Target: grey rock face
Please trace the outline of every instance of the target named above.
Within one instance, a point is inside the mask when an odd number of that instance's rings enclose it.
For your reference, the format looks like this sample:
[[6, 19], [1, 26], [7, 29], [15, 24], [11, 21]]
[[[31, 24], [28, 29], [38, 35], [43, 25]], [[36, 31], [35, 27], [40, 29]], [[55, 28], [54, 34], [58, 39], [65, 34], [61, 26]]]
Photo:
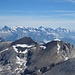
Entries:
[[60, 63], [56, 65], [49, 71], [48, 71], [42, 75], [75, 75], [75, 57], [74, 59], [70, 59], [66, 61]]
[[27, 56], [28, 50], [29, 50], [37, 44], [37, 43], [32, 40], [32, 39], [28, 37], [24, 37], [26, 38], [23, 38], [19, 40], [12, 42], [1, 42], [0, 45], [0, 50], [1, 48], [0, 53], [0, 75], [21, 75], [27, 67], [26, 65], [27, 61]]
[[73, 75], [75, 74], [74, 71], [75, 73], [75, 58], [74, 60], [75, 56], [75, 50], [74, 46], [69, 43], [58, 40], [56, 40], [49, 42], [45, 44], [40, 44], [34, 41], [29, 37], [26, 37], [22, 38], [13, 42], [1, 42], [0, 45], [0, 75], [71, 75], [72, 71], [73, 73]]
[[12, 41], [12, 45], [17, 44], [29, 44], [27, 45], [31, 44], [29, 45], [34, 44], [38, 44], [29, 37], [25, 37], [23, 38], [22, 38], [13, 42]]
[[[74, 46], [69, 43], [67, 43], [60, 41], [52, 41], [48, 43], [43, 45], [43, 47], [43, 48], [41, 48], [41, 46], [38, 46], [38, 49], [37, 47], [35, 52], [35, 50], [30, 50], [31, 55], [30, 58], [29, 63], [30, 63], [25, 71], [25, 75], [28, 74], [32, 75], [30, 74], [34, 75], [33, 74], [35, 75], [36, 73], [38, 75], [38, 71], [40, 74], [39, 75], [44, 73], [45, 72], [49, 70], [53, 67], [58, 63], [60, 62], [67, 61], [69, 59], [74, 58], [74, 54], [73, 54], [75, 51]], [[45, 47], [47, 48], [43, 49], [44, 47]]]

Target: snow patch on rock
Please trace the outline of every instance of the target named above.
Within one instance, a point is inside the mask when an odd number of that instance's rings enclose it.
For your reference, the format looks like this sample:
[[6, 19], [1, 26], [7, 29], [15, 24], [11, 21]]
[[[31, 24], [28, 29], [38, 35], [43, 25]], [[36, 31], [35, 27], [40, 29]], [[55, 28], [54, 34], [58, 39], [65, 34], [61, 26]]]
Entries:
[[17, 54], [18, 52], [18, 50], [15, 45], [13, 45], [13, 49], [14, 49]]
[[68, 60], [68, 57], [65, 57], [65, 60]]
[[60, 51], [60, 46], [61, 45], [57, 44], [57, 55]]
[[28, 47], [29, 48], [33, 46], [33, 45], [21, 44], [17, 44], [16, 47]]
[[54, 39], [54, 41], [62, 41], [59, 39]]
[[41, 48], [46, 49], [46, 46], [40, 46]]
[[23, 48], [27, 47], [28, 48], [34, 47], [34, 45], [30, 45], [24, 44], [17, 44], [12, 46], [16, 53], [25, 53], [23, 54], [27, 53], [27, 49], [23, 51], [18, 51], [17, 47], [22, 47]]

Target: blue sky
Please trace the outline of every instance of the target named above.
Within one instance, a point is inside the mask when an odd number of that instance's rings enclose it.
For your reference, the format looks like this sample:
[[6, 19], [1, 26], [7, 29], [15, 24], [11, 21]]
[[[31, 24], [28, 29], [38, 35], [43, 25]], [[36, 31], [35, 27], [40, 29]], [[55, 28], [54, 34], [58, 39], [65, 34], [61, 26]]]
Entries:
[[37, 27], [41, 26], [48, 27], [56, 28], [59, 27], [63, 27], [69, 29], [75, 30], [74, 26], [75, 28], [75, 0], [0, 0], [0, 27], [2, 27], [5, 25], [12, 27], [10, 26], [19, 26], [17, 25], [22, 26], [20, 25], [27, 27]]

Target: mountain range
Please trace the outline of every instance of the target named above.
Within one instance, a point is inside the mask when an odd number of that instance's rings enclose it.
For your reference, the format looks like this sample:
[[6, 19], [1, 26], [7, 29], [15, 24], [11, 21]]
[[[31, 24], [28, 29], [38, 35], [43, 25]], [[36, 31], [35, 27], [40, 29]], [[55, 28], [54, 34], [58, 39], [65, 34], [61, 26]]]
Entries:
[[12, 41], [8, 42], [10, 41], [6, 41], [0, 42], [0, 75], [72, 75], [70, 74], [75, 75], [75, 50], [74, 45], [71, 44], [67, 42], [64, 42], [58, 39], [56, 39], [52, 41], [47, 43], [42, 43], [44, 44], [36, 42], [35, 41], [30, 38], [32, 37], [24, 37], [22, 38], [17, 40], [13, 42]]
[[2, 27], [4, 28], [0, 28], [0, 37], [7, 41], [14, 41], [19, 39], [23, 37], [30, 37], [37, 42], [48, 42], [55, 39], [60, 39], [66, 42], [70, 42], [70, 43], [75, 45], [75, 31], [72, 31], [68, 29], [62, 28], [61, 27], [54, 29], [56, 28], [49, 28], [43, 27], [41, 26], [37, 28], [29, 27], [16, 26], [11, 28], [7, 26]]
[[11, 28], [7, 26], [2, 27], [4, 28], [0, 28], [0, 75], [75, 75], [75, 31], [68, 30], [60, 27], [55, 29], [51, 28], [46, 28], [41, 26], [37, 28], [29, 27], [22, 27], [20, 26]]

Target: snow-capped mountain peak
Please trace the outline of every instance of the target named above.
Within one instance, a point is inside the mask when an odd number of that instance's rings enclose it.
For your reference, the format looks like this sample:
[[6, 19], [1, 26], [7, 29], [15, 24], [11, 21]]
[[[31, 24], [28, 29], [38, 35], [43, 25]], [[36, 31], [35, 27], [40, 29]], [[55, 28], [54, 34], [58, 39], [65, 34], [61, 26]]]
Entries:
[[37, 28], [31, 27], [30, 27], [16, 26], [11, 28], [7, 26], [5, 26], [1, 29], [0, 30], [0, 36], [6, 40], [9, 41], [13, 41], [19, 39], [23, 37], [30, 37], [36, 41], [39, 42], [44, 42], [44, 40], [49, 41], [56, 39], [54, 38], [59, 38], [61, 40], [72, 43], [73, 44], [75, 44], [74, 42], [75, 38], [75, 32], [71, 31], [67, 29], [63, 28], [60, 27], [55, 29], [51, 28], [49, 28], [41, 26]]
[[60, 32], [69, 32], [70, 30], [63, 28], [59, 27], [54, 30], [56, 30]]
[[2, 29], [2, 31], [10, 31], [11, 29], [11, 28], [5, 25]]

